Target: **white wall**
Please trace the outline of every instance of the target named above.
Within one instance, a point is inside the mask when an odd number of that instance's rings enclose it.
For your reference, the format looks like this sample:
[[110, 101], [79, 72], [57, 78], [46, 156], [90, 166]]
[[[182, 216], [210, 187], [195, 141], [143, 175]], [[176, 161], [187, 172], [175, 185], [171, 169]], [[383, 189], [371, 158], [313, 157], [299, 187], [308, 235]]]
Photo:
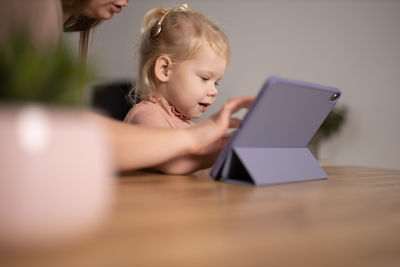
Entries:
[[[374, 1], [350, 0], [346, 1], [310, 0], [231, 1], [227, 0], [188, 0], [189, 7], [207, 15], [223, 29], [230, 38], [233, 57], [221, 83], [219, 96], [211, 111], [215, 111], [228, 97], [240, 95], [255, 95], [266, 78], [273, 74], [338, 87], [344, 92], [339, 104], [349, 106], [348, 120], [342, 131], [324, 144], [321, 151], [322, 160], [331, 164], [371, 166], [400, 169], [400, 69], [400, 1], [378, 0]], [[120, 14], [111, 20], [102, 24], [96, 31], [89, 59], [95, 61], [105, 79], [129, 78], [135, 70], [134, 48], [139, 36], [140, 21], [148, 9], [159, 6], [169, 7], [182, 3], [177, 1], [131, 0], [128, 7]], [[75, 36], [67, 36], [68, 41], [76, 41]]]

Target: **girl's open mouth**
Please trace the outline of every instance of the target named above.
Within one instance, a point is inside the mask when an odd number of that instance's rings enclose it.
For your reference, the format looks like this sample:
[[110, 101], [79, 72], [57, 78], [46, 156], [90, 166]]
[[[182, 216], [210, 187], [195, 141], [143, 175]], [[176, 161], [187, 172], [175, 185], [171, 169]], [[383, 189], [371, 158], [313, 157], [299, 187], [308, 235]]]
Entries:
[[208, 103], [199, 103], [199, 106], [202, 111], [206, 111], [208, 107], [210, 104]]

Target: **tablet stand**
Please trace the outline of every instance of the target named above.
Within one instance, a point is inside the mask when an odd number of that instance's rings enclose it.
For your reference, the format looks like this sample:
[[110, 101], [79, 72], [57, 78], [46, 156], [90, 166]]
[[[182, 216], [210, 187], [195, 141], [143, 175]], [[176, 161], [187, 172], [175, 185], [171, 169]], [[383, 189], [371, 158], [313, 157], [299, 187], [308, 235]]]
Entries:
[[250, 184], [257, 185], [262, 185], [282, 183], [309, 180], [326, 179], [327, 175], [312, 154], [307, 148], [295, 148], [255, 147], [234, 147], [229, 153], [221, 173], [221, 180], [229, 182]]

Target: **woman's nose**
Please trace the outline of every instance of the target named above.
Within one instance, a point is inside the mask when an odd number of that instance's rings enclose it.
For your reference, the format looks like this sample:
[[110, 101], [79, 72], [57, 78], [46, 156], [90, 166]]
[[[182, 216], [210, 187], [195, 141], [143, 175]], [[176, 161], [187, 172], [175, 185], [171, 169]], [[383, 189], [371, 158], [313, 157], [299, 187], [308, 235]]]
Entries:
[[128, 4], [128, 0], [119, 0], [119, 2], [118, 0], [116, 4], [120, 5], [121, 6], [126, 7]]

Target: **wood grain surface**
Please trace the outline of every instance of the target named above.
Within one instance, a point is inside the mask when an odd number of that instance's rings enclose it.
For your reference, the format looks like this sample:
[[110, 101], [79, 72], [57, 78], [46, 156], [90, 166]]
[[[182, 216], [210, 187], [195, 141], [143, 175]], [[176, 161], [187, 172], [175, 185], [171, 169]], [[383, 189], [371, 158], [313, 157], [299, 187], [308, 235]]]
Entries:
[[361, 167], [327, 167], [328, 180], [304, 182], [258, 187], [228, 184], [211, 180], [205, 171], [192, 176], [171, 176], [142, 172], [127, 173], [118, 177], [115, 205], [103, 229], [90, 239], [61, 248], [38, 252], [2, 252], [0, 260], [0, 266], [279, 266], [400, 266], [400, 171]]

